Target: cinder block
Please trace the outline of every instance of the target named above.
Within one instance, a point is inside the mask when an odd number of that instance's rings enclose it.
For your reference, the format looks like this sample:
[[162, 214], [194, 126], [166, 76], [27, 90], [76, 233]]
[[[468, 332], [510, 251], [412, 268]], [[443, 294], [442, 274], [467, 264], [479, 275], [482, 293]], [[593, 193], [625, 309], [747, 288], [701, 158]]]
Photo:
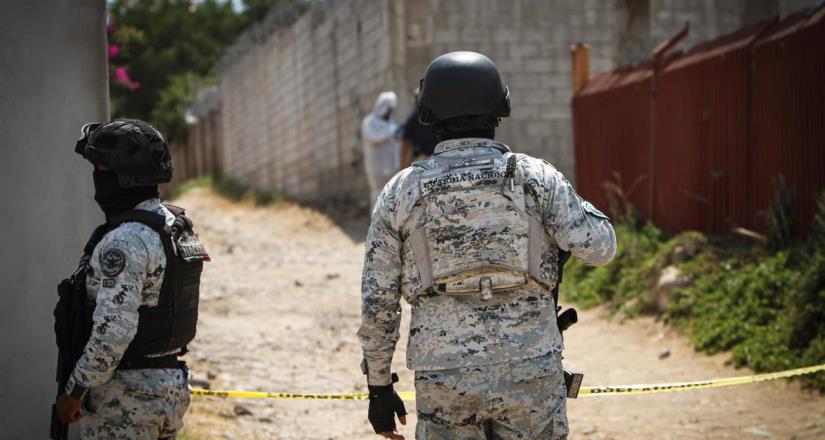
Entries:
[[493, 40], [500, 43], [509, 43], [516, 42], [520, 40], [520, 33], [518, 29], [514, 28], [493, 27]]
[[435, 30], [433, 37], [434, 42], [448, 44], [455, 44], [460, 42], [461, 40], [458, 29], [454, 28], [450, 29], [439, 29]]
[[552, 135], [552, 129], [550, 125], [545, 122], [531, 122], [526, 124], [526, 135], [533, 137], [539, 137], [548, 136]]
[[469, 26], [461, 29], [459, 38], [458, 43], [475, 43], [492, 41], [492, 34], [489, 29], [471, 26]]
[[549, 72], [553, 67], [553, 63], [550, 59], [542, 58], [536, 58], [532, 59], [524, 60], [523, 67], [524, 72]]
[[509, 44], [509, 53], [511, 57], [519, 59], [524, 58], [546, 56], [548, 55], [540, 53], [540, 45], [536, 43], [531, 43], [523, 42], [520, 41]]
[[[528, 43], [540, 43], [549, 39], [551, 39], [551, 35], [543, 29], [531, 28], [523, 29], [521, 33], [521, 41]], [[553, 27], [550, 29], [558, 29], [557, 27]]]

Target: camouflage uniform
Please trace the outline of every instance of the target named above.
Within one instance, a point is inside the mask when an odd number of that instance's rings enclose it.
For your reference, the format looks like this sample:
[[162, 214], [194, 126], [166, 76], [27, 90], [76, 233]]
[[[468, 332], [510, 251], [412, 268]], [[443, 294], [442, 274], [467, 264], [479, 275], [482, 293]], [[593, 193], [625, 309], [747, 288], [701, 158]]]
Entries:
[[[70, 390], [74, 381], [90, 389], [79, 424], [82, 438], [121, 439], [154, 439], [172, 437], [182, 426], [182, 418], [189, 404], [188, 380], [186, 371], [181, 369], [115, 370], [118, 364], [137, 331], [139, 314], [137, 309], [142, 306], [157, 307], [166, 264], [164, 248], [159, 235], [149, 227], [140, 223], [128, 222], [121, 225], [104, 236], [95, 248], [88, 262], [86, 287], [89, 300], [96, 303], [91, 337], [67, 384]], [[171, 225], [175, 218], [156, 198], [139, 203], [135, 208], [165, 215], [167, 224]], [[172, 353], [157, 353], [158, 356]]]
[[568, 433], [565, 407], [566, 401], [561, 360], [557, 353], [542, 356], [521, 361], [500, 363], [486, 366], [416, 372], [415, 387], [418, 398], [417, 406], [418, 420], [416, 428], [416, 437], [422, 439], [450, 439], [473, 440], [488, 438], [515, 439], [537, 439], [564, 438]]
[[[558, 249], [566, 250], [588, 265], [603, 265], [611, 260], [616, 250], [615, 234], [607, 218], [577, 195], [565, 178], [547, 162], [521, 154], [512, 155], [506, 145], [487, 139], [468, 138], [444, 141], [437, 145], [434, 156], [397, 174], [385, 187], [376, 203], [367, 240], [362, 286], [362, 325], [359, 331], [371, 386], [390, 384], [390, 365], [399, 333], [401, 296], [412, 306], [406, 367], [416, 371], [417, 406], [419, 413], [418, 438], [478, 438], [478, 429], [487, 429], [494, 438], [564, 438], [567, 432], [560, 358], [563, 345], [556, 323], [555, 306], [551, 291], [557, 282]], [[446, 294], [423, 288], [427, 277], [418, 263], [411, 238], [427, 224], [430, 249], [433, 270], [449, 274], [456, 257], [440, 259], [452, 249], [457, 256], [525, 254], [527, 232], [502, 230], [468, 210], [465, 220], [439, 216], [446, 211], [464, 212], [466, 199], [478, 188], [499, 186], [512, 201], [520, 193], [524, 212], [537, 221], [545, 243], [529, 282], [514, 285], [491, 296]], [[447, 171], [443, 163], [456, 163], [488, 157], [489, 167], [467, 173]], [[502, 220], [513, 214], [511, 205], [500, 205], [493, 198], [474, 202], [498, 211]], [[460, 291], [463, 280], [447, 279], [447, 286]], [[509, 158], [518, 184], [505, 170]], [[465, 188], [463, 192], [440, 192], [442, 187]], [[491, 277], [508, 278], [499, 272]], [[459, 412], [458, 407], [474, 409]]]

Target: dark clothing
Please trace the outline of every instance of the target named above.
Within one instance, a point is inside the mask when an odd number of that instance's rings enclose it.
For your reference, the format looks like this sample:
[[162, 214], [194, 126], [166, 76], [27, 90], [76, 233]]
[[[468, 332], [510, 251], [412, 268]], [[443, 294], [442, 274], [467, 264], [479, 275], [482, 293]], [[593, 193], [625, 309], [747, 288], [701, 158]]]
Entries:
[[433, 126], [423, 125], [419, 122], [417, 109], [408, 116], [404, 126], [402, 138], [411, 142], [413, 149], [413, 156], [421, 154], [428, 156], [432, 155], [437, 141], [436, 135], [432, 127]]
[[159, 194], [157, 185], [126, 187], [120, 185], [118, 175], [111, 171], [93, 170], [93, 180], [95, 191], [95, 200], [108, 219], [116, 215], [130, 210], [143, 201], [159, 197]]

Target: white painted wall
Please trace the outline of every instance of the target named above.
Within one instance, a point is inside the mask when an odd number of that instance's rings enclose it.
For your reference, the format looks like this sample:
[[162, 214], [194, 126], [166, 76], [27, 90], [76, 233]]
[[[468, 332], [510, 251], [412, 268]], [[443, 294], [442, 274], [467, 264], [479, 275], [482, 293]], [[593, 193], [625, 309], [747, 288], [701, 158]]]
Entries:
[[92, 199], [91, 166], [72, 151], [83, 122], [105, 119], [108, 114], [107, 69], [105, 41], [105, 0], [4, 0], [0, 6], [0, 216], [0, 387], [0, 439], [42, 439], [48, 436], [50, 408], [56, 393], [55, 373], [56, 349], [54, 340], [52, 311], [56, 300], [56, 286], [61, 278], [72, 271], [93, 225], [102, 221], [102, 215]]

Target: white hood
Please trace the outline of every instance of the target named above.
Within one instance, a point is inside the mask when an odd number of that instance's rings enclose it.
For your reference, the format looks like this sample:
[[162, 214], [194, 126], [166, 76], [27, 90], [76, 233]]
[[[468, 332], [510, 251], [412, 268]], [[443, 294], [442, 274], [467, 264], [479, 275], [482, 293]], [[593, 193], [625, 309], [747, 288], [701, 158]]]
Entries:
[[391, 109], [395, 109], [397, 105], [397, 96], [394, 92], [390, 91], [385, 91], [380, 94], [376, 100], [372, 111], [372, 115], [379, 117], [383, 116], [387, 110]]
[[362, 126], [362, 136], [364, 141], [370, 144], [381, 144], [391, 139], [395, 134], [398, 127], [392, 120], [386, 120], [382, 118], [388, 109], [395, 109], [397, 102], [397, 97], [395, 93], [391, 91], [385, 91], [380, 94], [376, 100], [372, 112], [363, 119]]

